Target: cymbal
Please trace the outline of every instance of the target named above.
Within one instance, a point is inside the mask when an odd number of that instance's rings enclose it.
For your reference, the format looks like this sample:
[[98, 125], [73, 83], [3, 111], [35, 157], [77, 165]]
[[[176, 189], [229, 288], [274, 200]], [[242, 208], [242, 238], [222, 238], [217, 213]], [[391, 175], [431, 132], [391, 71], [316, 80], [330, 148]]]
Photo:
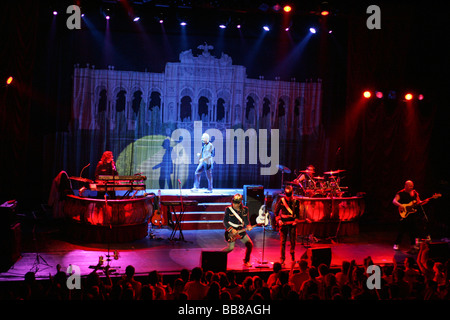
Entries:
[[278, 165], [279, 170], [280, 170], [286, 173], [291, 173], [291, 170], [287, 167], [282, 165]]
[[298, 172], [310, 174], [314, 172], [312, 172], [307, 170], [303, 170]]
[[323, 180], [326, 178], [319, 176], [315, 177], [313, 177], [313, 179], [318, 180]]
[[70, 177], [70, 180], [79, 181], [79, 182], [88, 183], [93, 183], [93, 181], [89, 179], [80, 177]]
[[336, 174], [347, 171], [345, 170], [334, 170], [336, 171], [332, 171], [324, 172], [324, 174], [332, 175]]

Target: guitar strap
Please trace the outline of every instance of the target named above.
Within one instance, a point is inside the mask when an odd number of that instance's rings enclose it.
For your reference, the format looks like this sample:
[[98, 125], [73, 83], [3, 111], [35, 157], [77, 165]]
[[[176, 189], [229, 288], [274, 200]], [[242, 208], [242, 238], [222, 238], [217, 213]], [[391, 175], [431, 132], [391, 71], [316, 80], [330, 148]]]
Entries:
[[242, 219], [233, 208], [231, 205], [229, 208], [230, 210], [239, 221], [240, 221], [243, 227], [244, 223]]
[[284, 206], [290, 214], [291, 216], [293, 215], [293, 211], [292, 210], [288, 205], [286, 202], [285, 198], [283, 196], [282, 201], [282, 202]]

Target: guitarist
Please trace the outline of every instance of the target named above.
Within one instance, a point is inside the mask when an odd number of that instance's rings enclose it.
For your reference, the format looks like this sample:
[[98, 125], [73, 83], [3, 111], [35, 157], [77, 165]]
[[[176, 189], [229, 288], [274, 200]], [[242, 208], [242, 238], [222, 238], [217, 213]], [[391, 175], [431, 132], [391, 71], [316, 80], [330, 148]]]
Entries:
[[[418, 235], [418, 220], [417, 214], [413, 213], [403, 218], [399, 221], [399, 227], [397, 237], [395, 241], [393, 249], [395, 250], [399, 250], [399, 244], [400, 244], [404, 234], [407, 233], [409, 234], [411, 247], [410, 251], [413, 252], [417, 251], [418, 248], [415, 247], [415, 240]], [[417, 203], [421, 202], [418, 192], [414, 188], [414, 183], [410, 180], [406, 181], [403, 189], [397, 192], [393, 200], [393, 204], [398, 207], [400, 214], [404, 213], [407, 209], [407, 205], [414, 201]]]
[[245, 256], [243, 260], [244, 266], [251, 267], [250, 258], [253, 246], [253, 243], [246, 231], [251, 229], [252, 227], [249, 222], [249, 211], [247, 207], [242, 205], [243, 196], [240, 194], [235, 194], [232, 199], [232, 204], [225, 209], [224, 217], [223, 222], [227, 233], [228, 233], [232, 240], [228, 241], [228, 247], [222, 250], [225, 252], [230, 252], [234, 249], [235, 245], [235, 239], [239, 238], [241, 242], [245, 244], [246, 248]]
[[285, 187], [285, 197], [280, 197], [275, 206], [274, 215], [275, 213], [275, 219], [279, 227], [280, 237], [280, 263], [284, 266], [285, 258], [285, 252], [287, 237], [289, 234], [290, 242], [290, 252], [292, 261], [295, 262], [295, 251], [297, 232], [297, 228], [296, 224], [300, 221], [299, 201], [293, 198], [293, 187], [289, 185]]

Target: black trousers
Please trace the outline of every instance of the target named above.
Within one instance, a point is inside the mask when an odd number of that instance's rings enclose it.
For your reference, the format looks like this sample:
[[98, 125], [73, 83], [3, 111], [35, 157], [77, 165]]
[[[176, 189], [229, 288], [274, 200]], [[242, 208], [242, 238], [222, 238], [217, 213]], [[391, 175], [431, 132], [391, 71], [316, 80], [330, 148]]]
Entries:
[[418, 226], [420, 222], [416, 214], [412, 214], [406, 218], [399, 221], [398, 224], [398, 232], [397, 237], [395, 241], [395, 244], [400, 245], [404, 236], [408, 235], [410, 239], [409, 240], [411, 245], [415, 245], [415, 239], [419, 237], [419, 230]]
[[295, 258], [295, 251], [297, 232], [297, 227], [292, 225], [285, 225], [281, 227], [279, 231], [280, 235], [280, 260], [283, 261], [285, 260], [285, 254], [287, 238], [289, 235], [290, 245], [290, 250], [291, 258], [294, 262]]

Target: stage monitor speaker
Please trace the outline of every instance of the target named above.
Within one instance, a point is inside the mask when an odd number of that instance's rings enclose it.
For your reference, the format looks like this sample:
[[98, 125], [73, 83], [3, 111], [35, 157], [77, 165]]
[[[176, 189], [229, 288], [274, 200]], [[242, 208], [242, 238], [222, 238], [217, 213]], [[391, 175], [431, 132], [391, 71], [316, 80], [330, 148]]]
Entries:
[[429, 255], [428, 257], [436, 262], [440, 262], [445, 263], [450, 257], [450, 253], [449, 244], [446, 242], [430, 242], [429, 245]]
[[264, 187], [261, 185], [244, 185], [243, 189], [244, 195], [243, 193], [244, 199], [244, 205], [248, 207], [249, 211], [249, 220], [252, 225], [256, 224], [256, 219], [259, 213], [259, 210], [265, 201], [264, 191]]
[[308, 248], [308, 249], [301, 258], [307, 260], [309, 266], [313, 266], [317, 267], [321, 264], [326, 264], [330, 268], [332, 256], [331, 249], [332, 248]]
[[6, 232], [2, 232], [0, 235], [0, 242], [2, 250], [0, 250], [0, 272], [4, 272], [8, 271], [21, 256], [20, 250], [21, 244], [21, 226], [19, 222], [14, 225]]
[[0, 229], [1, 233], [6, 232], [16, 224], [18, 219], [17, 218], [16, 212], [17, 202], [16, 200], [10, 200], [0, 205]]
[[227, 252], [219, 251], [202, 251], [201, 256], [201, 266], [204, 272], [205, 271], [221, 272], [226, 272], [227, 268]]

